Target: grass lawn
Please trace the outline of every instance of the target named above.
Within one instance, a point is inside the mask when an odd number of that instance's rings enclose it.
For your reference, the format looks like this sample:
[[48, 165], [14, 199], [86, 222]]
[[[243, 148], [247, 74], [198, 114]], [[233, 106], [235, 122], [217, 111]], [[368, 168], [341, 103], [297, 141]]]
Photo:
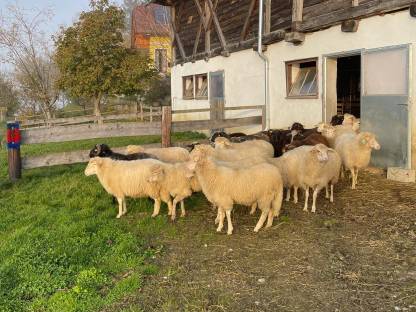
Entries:
[[[149, 245], [147, 238], [157, 236], [162, 230], [175, 232], [175, 226], [169, 223], [164, 209], [160, 217], [151, 219], [152, 203], [146, 199], [128, 201], [129, 213], [121, 220], [116, 219], [117, 210], [95, 177], [85, 177], [83, 173], [85, 165], [58, 166], [24, 171], [22, 180], [15, 184], [8, 182], [7, 171], [6, 150], [1, 150], [0, 158], [0, 310], [13, 312], [22, 311], [97, 311], [111, 308], [114, 304], [129, 297], [141, 287], [144, 276], [156, 273], [158, 268], [146, 262], [148, 258], [157, 256], [163, 247]], [[55, 152], [88, 149], [98, 142], [106, 143], [113, 147], [131, 144], [143, 144], [160, 142], [160, 136], [147, 136], [136, 138], [122, 138], [22, 146], [22, 154], [30, 156]], [[191, 140], [204, 137], [199, 134], [192, 133], [174, 134], [173, 140]], [[191, 205], [199, 203], [200, 197], [190, 198]], [[127, 307], [125, 311], [137, 311]]]

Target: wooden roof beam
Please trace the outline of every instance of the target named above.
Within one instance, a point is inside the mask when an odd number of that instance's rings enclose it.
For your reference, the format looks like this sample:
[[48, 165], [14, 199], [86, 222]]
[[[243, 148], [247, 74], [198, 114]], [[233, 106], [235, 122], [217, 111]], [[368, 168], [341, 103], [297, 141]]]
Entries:
[[218, 35], [223, 52], [222, 53], [223, 56], [229, 56], [229, 52], [227, 50], [227, 44], [223, 33], [218, 19], [213, 5], [212, 0], [206, 0], [208, 5], [209, 10], [213, 20], [216, 31]]
[[250, 21], [256, 5], [257, 0], [251, 0], [246, 18], [245, 19], [244, 25], [242, 31], [240, 35], [240, 41], [244, 41], [246, 39], [250, 24]]
[[295, 44], [300, 44], [304, 41], [305, 37], [305, 35], [299, 31], [301, 25], [303, 20], [303, 12], [304, 0], [293, 0], [292, 13], [292, 31], [286, 35], [285, 41], [294, 43]]

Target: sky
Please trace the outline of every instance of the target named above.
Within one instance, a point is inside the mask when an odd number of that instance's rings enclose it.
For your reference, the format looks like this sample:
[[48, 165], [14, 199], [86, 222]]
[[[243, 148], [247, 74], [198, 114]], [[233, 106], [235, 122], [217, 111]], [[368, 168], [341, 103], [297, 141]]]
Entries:
[[[45, 25], [45, 31], [51, 34], [55, 33], [59, 28], [61, 26], [68, 26], [72, 24], [78, 17], [81, 11], [88, 10], [89, 6], [89, 0], [16, 0], [0, 0], [0, 11], [3, 11], [8, 4], [12, 4], [17, 2], [19, 6], [27, 10], [48, 8], [51, 9], [54, 14], [51, 21], [49, 25]], [[114, 1], [119, 3], [122, 1]]]

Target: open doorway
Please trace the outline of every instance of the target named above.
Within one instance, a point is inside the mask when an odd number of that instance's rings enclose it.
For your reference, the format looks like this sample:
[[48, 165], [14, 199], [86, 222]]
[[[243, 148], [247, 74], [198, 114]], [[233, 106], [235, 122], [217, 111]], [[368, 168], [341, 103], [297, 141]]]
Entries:
[[360, 98], [361, 98], [361, 55], [356, 55], [354, 56], [350, 56], [337, 58], [337, 114], [341, 115], [348, 113], [360, 118], [361, 112]]
[[333, 115], [342, 115], [346, 113], [352, 114], [358, 118], [361, 118], [361, 54], [350, 54], [348, 55], [335, 55], [326, 57], [325, 68], [326, 73], [325, 76], [325, 121], [330, 122]]

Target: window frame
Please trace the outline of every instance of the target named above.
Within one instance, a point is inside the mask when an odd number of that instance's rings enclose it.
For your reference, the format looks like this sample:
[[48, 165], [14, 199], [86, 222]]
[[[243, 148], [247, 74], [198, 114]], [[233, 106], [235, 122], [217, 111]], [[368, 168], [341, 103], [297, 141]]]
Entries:
[[[182, 76], [182, 99], [185, 100], [208, 100], [209, 98], [209, 73], [207, 72], [208, 73], [203, 73], [188, 75]], [[205, 96], [198, 96], [196, 95], [197, 89], [196, 91], [197, 83], [197, 77], [200, 76], [206, 76], [207, 84], [207, 95]], [[193, 90], [193, 95], [191, 96], [185, 96], [186, 84], [186, 79], [189, 79], [187, 78], [192, 78]]]
[[[208, 85], [208, 73], [201, 73], [203, 74], [198, 74], [194, 75], [194, 98], [198, 100], [206, 100], [208, 99], [208, 92], [209, 94]], [[205, 96], [198, 96], [197, 93], [198, 89], [197, 87], [198, 77], [202, 77], [200, 76], [205, 76], [206, 80], [206, 89], [207, 89], [206, 93], [207, 95]]]
[[[301, 60], [286, 61], [285, 63], [286, 85], [286, 99], [318, 99], [319, 97], [319, 58], [317, 57], [312, 57], [314, 58], [299, 59]], [[290, 95], [290, 92], [293, 85], [292, 80], [292, 66], [295, 65], [303, 63], [307, 63], [310, 62], [315, 62], [316, 66], [316, 82], [317, 88], [316, 93], [307, 95]]]
[[[195, 99], [195, 75], [187, 75], [182, 77], [183, 88], [182, 89], [182, 98], [185, 100], [191, 100]], [[192, 92], [192, 96], [186, 96], [186, 81], [188, 78], [192, 78], [192, 83], [193, 87]]]

